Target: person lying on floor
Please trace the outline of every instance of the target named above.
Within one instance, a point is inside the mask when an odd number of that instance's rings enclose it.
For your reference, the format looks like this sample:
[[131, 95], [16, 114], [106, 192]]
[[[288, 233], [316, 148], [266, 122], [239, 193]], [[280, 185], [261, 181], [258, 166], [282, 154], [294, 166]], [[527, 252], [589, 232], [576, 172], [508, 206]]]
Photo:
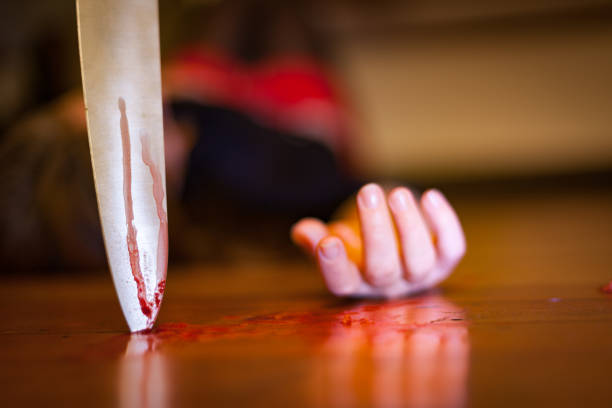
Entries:
[[[209, 39], [184, 46], [164, 63], [165, 149], [171, 262], [195, 262], [243, 259], [268, 253], [275, 257], [296, 255], [287, 245], [287, 230], [294, 242], [315, 259], [330, 291], [338, 296], [395, 298], [431, 288], [447, 278], [465, 253], [465, 239], [456, 213], [439, 190], [427, 190], [420, 197], [407, 187], [383, 188], [358, 176], [351, 151], [355, 138], [350, 111], [331, 74], [302, 35], [303, 31], [291, 12], [276, 4], [268, 19], [254, 18], [251, 12], [243, 9], [231, 18], [220, 19], [237, 31], [224, 41]], [[5, 226], [0, 234], [0, 251], [5, 267], [27, 269], [99, 268], [106, 265], [89, 158], [82, 96], [73, 92], [14, 128], [0, 144], [0, 181], [5, 197], [0, 204]]]

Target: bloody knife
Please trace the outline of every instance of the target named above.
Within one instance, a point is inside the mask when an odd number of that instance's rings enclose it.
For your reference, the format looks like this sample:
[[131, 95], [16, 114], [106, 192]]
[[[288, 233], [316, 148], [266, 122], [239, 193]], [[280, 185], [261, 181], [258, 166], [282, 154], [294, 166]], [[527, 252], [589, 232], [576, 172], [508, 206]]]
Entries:
[[77, 0], [77, 13], [80, 56], [90, 150], [99, 211], [107, 256], [114, 283], [123, 313], [132, 332], [150, 329], [155, 322], [165, 289], [168, 247], [160, 65], [158, 16], [157, 0]]

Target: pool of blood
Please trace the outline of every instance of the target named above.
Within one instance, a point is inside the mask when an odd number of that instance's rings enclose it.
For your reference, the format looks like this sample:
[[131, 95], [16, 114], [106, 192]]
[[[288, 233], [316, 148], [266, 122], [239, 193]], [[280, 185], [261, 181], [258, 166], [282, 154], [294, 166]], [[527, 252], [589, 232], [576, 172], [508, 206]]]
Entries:
[[[193, 324], [182, 322], [163, 323], [154, 328], [143, 331], [136, 334], [115, 336], [87, 351], [83, 357], [90, 359], [105, 359], [119, 355], [133, 336], [151, 341], [157, 351], [170, 347], [181, 347], [188, 343], [196, 344], [246, 339], [266, 341], [280, 338], [297, 339], [301, 342], [319, 343], [334, 334], [362, 333], [371, 337], [385, 333], [398, 333], [407, 335], [422, 328], [431, 328], [443, 330], [454, 327], [465, 327], [467, 323], [463, 311], [441, 298], [425, 296], [421, 298], [407, 299], [389, 302], [355, 304], [348, 307], [338, 307], [308, 311], [269, 313], [237, 316], [233, 315], [222, 317], [210, 324]], [[418, 311], [423, 309], [428, 311], [419, 317]]]
[[423, 327], [435, 325], [465, 325], [463, 312], [446, 303], [425, 305], [430, 311], [426, 319], [414, 318], [405, 312], [411, 308], [423, 308], [418, 300], [408, 299], [399, 301], [360, 305], [347, 309], [329, 309], [313, 312], [286, 312], [262, 314], [242, 317], [228, 316], [222, 318], [214, 324], [190, 324], [182, 322], [174, 323], [164, 323], [146, 333], [156, 339], [157, 343], [161, 345], [186, 342], [205, 342], [224, 339], [249, 338], [266, 338], [284, 336], [295, 336], [304, 339], [317, 339], [327, 337], [331, 331], [356, 329], [368, 332], [385, 332], [390, 331], [407, 333]]

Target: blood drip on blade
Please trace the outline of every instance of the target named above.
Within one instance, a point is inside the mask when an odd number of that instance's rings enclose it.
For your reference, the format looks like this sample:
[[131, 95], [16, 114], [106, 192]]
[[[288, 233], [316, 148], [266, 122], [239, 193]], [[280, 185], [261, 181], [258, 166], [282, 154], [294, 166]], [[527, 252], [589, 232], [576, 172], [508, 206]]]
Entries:
[[165, 286], [165, 281], [167, 261], [168, 246], [167, 219], [167, 214], [163, 206], [164, 200], [164, 189], [162, 176], [159, 168], [153, 160], [149, 149], [149, 145], [147, 139], [147, 134], [143, 132], [140, 137], [142, 149], [142, 160], [148, 168], [153, 181], [153, 196], [155, 201], [157, 214], [159, 221], [157, 256], [157, 269], [156, 274], [158, 282], [158, 287], [155, 296], [155, 302], [157, 307], [159, 307]]
[[126, 238], [130, 264], [132, 275], [137, 287], [137, 294], [142, 313], [147, 317], [147, 328], [151, 328], [154, 322], [159, 309], [165, 288], [165, 278], [166, 274], [168, 241], [167, 230], [167, 214], [163, 207], [164, 195], [163, 179], [158, 167], [152, 159], [146, 139], [146, 134], [141, 134], [142, 152], [142, 160], [148, 168], [153, 181], [153, 191], [159, 223], [157, 254], [156, 287], [151, 301], [148, 301], [145, 280], [140, 265], [140, 256], [137, 239], [137, 230], [134, 224], [134, 216], [132, 188], [131, 143], [125, 101], [122, 97], [117, 101], [120, 114], [120, 126], [122, 141], [123, 163], [123, 191], [127, 233]]

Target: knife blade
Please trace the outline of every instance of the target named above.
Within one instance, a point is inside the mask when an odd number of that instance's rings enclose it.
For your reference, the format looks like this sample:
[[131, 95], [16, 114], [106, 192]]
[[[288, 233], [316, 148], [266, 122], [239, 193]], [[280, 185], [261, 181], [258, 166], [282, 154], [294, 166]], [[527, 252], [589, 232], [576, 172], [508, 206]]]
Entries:
[[107, 257], [115, 287], [125, 319], [132, 332], [150, 329], [155, 322], [165, 289], [168, 247], [165, 175], [158, 12], [157, 0], [77, 0], [77, 13], [81, 69], [87, 119], [88, 136], [99, 211]]

